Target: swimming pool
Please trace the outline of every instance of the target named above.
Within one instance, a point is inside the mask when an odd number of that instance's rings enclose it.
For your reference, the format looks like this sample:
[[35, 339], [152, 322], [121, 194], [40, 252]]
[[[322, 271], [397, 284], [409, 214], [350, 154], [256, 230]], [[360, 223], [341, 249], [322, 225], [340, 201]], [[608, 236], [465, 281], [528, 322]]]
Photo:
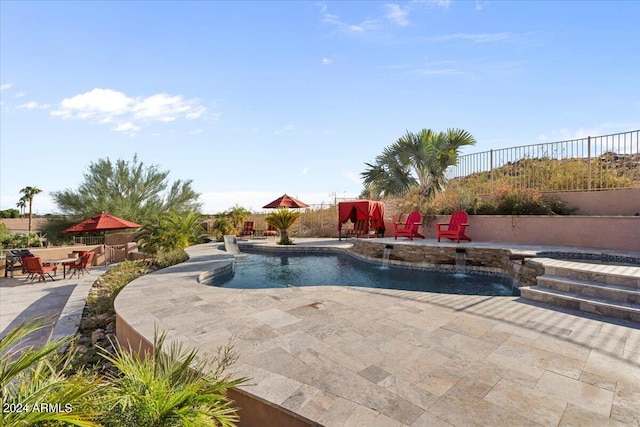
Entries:
[[235, 265], [231, 274], [214, 277], [208, 284], [225, 288], [248, 289], [275, 288], [307, 286], [351, 286], [427, 292], [472, 295], [505, 296], [520, 295], [510, 279], [497, 275], [445, 272], [379, 266], [339, 253], [327, 254], [255, 253], [246, 253], [236, 258]]

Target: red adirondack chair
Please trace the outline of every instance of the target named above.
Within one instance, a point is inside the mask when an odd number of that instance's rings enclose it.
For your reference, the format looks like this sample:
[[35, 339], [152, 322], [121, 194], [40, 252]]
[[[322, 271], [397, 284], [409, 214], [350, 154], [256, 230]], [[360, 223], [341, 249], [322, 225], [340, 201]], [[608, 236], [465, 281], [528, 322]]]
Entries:
[[394, 223], [394, 237], [396, 240], [398, 236], [403, 237], [408, 237], [413, 241], [413, 237], [426, 238], [422, 235], [418, 231], [419, 226], [422, 225], [422, 217], [420, 213], [416, 211], [410, 213], [404, 222], [398, 222]]
[[[451, 240], [457, 240], [457, 243], [460, 243], [460, 240], [464, 240], [471, 241], [471, 238], [465, 235], [465, 229], [469, 226], [467, 213], [463, 211], [456, 211], [451, 217], [449, 223], [436, 223], [437, 229], [438, 241], [439, 243], [442, 236]], [[448, 228], [443, 229], [444, 226]]]

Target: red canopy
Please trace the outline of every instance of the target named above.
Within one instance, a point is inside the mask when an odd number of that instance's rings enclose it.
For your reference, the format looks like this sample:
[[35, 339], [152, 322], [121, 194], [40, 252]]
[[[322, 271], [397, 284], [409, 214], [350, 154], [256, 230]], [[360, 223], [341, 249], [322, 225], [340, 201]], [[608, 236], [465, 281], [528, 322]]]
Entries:
[[294, 198], [285, 194], [277, 199], [262, 207], [266, 209], [277, 208], [305, 208], [310, 206]]
[[342, 229], [342, 225], [348, 221], [355, 223], [358, 220], [367, 220], [371, 229], [375, 229], [377, 233], [383, 235], [385, 230], [384, 219], [385, 210], [384, 209], [384, 203], [382, 202], [367, 200], [353, 200], [353, 201], [338, 202], [339, 223], [338, 225], [339, 235]]
[[64, 230], [63, 233], [86, 233], [126, 229], [143, 227], [141, 225], [116, 217], [103, 212], [76, 225]]

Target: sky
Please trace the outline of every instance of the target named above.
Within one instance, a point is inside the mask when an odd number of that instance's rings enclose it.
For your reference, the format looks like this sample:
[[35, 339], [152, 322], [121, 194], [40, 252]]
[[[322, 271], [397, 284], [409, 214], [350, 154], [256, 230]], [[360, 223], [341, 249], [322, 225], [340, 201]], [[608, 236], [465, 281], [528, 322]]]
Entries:
[[191, 180], [206, 213], [219, 213], [237, 204], [255, 211], [284, 193], [314, 204], [357, 195], [362, 191], [360, 176], [368, 163], [407, 131], [465, 129], [475, 137], [477, 145], [463, 148], [462, 155], [499, 148], [593, 136], [640, 129], [640, 1], [380, 1], [196, 2], [0, 1], [0, 209], [15, 208], [23, 186], [36, 186], [44, 191], [33, 199], [35, 214], [59, 212], [49, 193], [79, 187], [90, 164], [100, 159], [134, 159], [170, 171], [169, 180]]

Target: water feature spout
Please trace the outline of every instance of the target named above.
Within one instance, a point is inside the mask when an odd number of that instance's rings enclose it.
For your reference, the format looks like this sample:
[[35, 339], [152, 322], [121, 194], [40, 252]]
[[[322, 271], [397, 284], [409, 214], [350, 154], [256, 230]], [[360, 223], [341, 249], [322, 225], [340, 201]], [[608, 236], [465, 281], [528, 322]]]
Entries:
[[466, 271], [466, 249], [464, 248], [456, 248], [455, 263], [455, 268], [456, 274], [459, 274], [464, 275]]
[[389, 261], [391, 250], [393, 249], [393, 245], [387, 244], [384, 248], [382, 258], [382, 268], [388, 268], [389, 266]]

